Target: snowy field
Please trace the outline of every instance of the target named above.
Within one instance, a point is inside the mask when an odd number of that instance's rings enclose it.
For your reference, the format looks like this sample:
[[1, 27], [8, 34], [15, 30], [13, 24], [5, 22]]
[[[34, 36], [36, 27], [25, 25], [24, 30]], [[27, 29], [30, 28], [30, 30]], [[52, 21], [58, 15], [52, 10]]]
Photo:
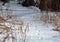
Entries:
[[[7, 16], [8, 14], [12, 14], [15, 15], [13, 19], [15, 19], [16, 20], [17, 19], [17, 20], [20, 20], [21, 19], [23, 21], [24, 24], [23, 25], [22, 27], [23, 28], [23, 31], [24, 33], [21, 35], [21, 32], [20, 32], [21, 30], [19, 31], [19, 28], [20, 26], [18, 24], [14, 24], [9, 22], [4, 22], [4, 23], [2, 23], [2, 24], [5, 24], [6, 26], [13, 28], [13, 31], [9, 32], [10, 34], [9, 35], [11, 37], [11, 33], [12, 33], [15, 39], [14, 39], [14, 41], [11, 38], [7, 39], [4, 42], [60, 42], [60, 35], [59, 32], [55, 31], [52, 30], [54, 27], [51, 25], [50, 24], [43, 24], [43, 22], [39, 20], [39, 18], [36, 18], [36, 17], [39, 17], [41, 14], [40, 10], [37, 7], [31, 6], [31, 7], [24, 7], [22, 5], [18, 5], [16, 3], [14, 4], [14, 3], [10, 3], [5, 5], [5, 6], [1, 6], [1, 4], [0, 4], [0, 9], [2, 8], [2, 10], [0, 10], [0, 14], [5, 18], [5, 16]], [[0, 42], [3, 42], [4, 38], [6, 36], [6, 34], [0, 34]], [[24, 32], [25, 29], [27, 29], [26, 33]], [[11, 18], [10, 20], [7, 20], [10, 21], [11, 20], [12, 21], [14, 22]], [[8, 8], [8, 10], [6, 10]], [[27, 28], [26, 26], [28, 26]], [[0, 31], [2, 30], [0, 29]], [[2, 14], [3, 14], [3, 15]], [[0, 23], [1, 24], [1, 23]], [[25, 34], [24, 33], [25, 33]], [[25, 41], [24, 41], [25, 40]]]

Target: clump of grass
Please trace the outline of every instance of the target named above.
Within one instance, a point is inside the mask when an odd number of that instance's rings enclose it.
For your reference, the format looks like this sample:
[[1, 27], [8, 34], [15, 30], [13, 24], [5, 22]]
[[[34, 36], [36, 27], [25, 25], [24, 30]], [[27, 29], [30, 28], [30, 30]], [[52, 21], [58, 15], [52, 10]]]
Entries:
[[50, 14], [52, 13], [49, 14], [49, 12], [47, 13], [44, 14], [46, 15], [42, 15], [40, 19], [45, 23], [47, 23], [52, 25], [56, 28], [53, 30], [60, 31], [60, 14], [58, 12], [54, 13]]
[[[2, 42], [5, 42], [8, 39], [9, 40], [11, 38], [12, 39], [12, 42], [14, 42], [17, 41], [16, 37], [13, 35], [13, 32], [14, 30], [19, 30], [16, 32], [21, 31], [19, 32], [21, 34], [21, 37], [22, 37], [22, 42], [26, 42], [27, 31], [28, 32], [29, 27], [28, 24], [24, 24], [24, 22], [20, 19], [20, 20], [15, 20], [11, 18], [15, 16], [10, 14], [10, 15], [7, 15], [7, 18], [5, 19], [6, 18], [0, 17], [1, 19], [0, 20], [2, 21], [0, 22], [0, 34], [2, 34], [5, 35]], [[14, 24], [14, 27], [12, 28], [12, 25], [10, 25], [10, 26], [6, 25], [5, 23], [11, 23], [11, 24]], [[15, 25], [17, 25], [17, 28], [15, 28]], [[8, 20], [11, 19], [11, 21]], [[11, 34], [12, 36], [9, 36]], [[4, 23], [3, 25], [2, 23]], [[16, 33], [15, 31], [14, 33]], [[16, 35], [18, 35], [16, 34]], [[14, 29], [13, 28], [14, 28]], [[6, 35], [5, 34], [6, 34]]]

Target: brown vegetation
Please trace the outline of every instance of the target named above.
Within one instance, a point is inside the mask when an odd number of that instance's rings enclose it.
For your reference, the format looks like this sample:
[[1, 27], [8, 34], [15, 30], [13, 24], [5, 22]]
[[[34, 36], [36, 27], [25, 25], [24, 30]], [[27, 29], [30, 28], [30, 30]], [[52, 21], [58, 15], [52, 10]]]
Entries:
[[[28, 24], [24, 24], [24, 22], [21, 19], [20, 20], [12, 19], [15, 16], [10, 14], [10, 15], [7, 15], [7, 18], [5, 19], [2, 16], [0, 16], [0, 35], [2, 36], [1, 34], [3, 34], [4, 35], [3, 38], [2, 37], [3, 41], [0, 42], [5, 42], [7, 40], [11, 39], [12, 40], [12, 42], [15, 42], [17, 40], [16, 37], [13, 35], [13, 32], [14, 30], [17, 31], [18, 34], [18, 31], [19, 31], [19, 33], [21, 35], [22, 38], [19, 39], [22, 39], [22, 42], [25, 42], [26, 39], [26, 34], [27, 34], [29, 28]], [[6, 23], [13, 24], [9, 26], [8, 25], [6, 25]], [[16, 32], [14, 32], [16, 36], [17, 36]], [[14, 25], [14, 27], [12, 28], [12, 25]], [[17, 28], [15, 28], [15, 25], [17, 26]], [[8, 20], [11, 19], [11, 21]], [[10, 37], [9, 35], [11, 35]], [[5, 23], [5, 22], [7, 22]], [[17, 31], [17, 30], [19, 30]], [[14, 29], [13, 28], [14, 28]], [[19, 42], [20, 42], [20, 41]]]
[[49, 13], [41, 16], [41, 20], [46, 23], [48, 23], [54, 26], [56, 28], [53, 30], [60, 31], [60, 15], [57, 11], [57, 13], [52, 13], [51, 15], [51, 12], [49, 16]]

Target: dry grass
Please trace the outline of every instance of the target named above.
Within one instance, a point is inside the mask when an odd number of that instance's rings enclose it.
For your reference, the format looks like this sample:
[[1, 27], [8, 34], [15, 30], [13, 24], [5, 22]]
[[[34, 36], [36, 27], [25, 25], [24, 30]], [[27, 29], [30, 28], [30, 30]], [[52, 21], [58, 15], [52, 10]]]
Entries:
[[[0, 42], [5, 42], [7, 40], [12, 39], [12, 42], [15, 42], [17, 40], [15, 36], [13, 35], [13, 31], [15, 30], [19, 30], [16, 32], [21, 31], [18, 33], [20, 33], [22, 38], [22, 42], [25, 42], [27, 33], [29, 28], [28, 24], [23, 24], [25, 23], [21, 20], [15, 20], [11, 18], [15, 16], [13, 15], [8, 15], [6, 19], [4, 19], [4, 18], [0, 16], [0, 33], [1, 37], [3, 33], [4, 36], [3, 39], [4, 40]], [[12, 28], [12, 26], [8, 27], [9, 26], [4, 23], [6, 22], [7, 23], [14, 24], [14, 27]], [[15, 26], [16, 24], [17, 26], [17, 27], [16, 29]], [[10, 18], [12, 21], [9, 21]], [[16, 34], [15, 34], [16, 36], [18, 35]], [[13, 28], [14, 28], [15, 28], [14, 30]], [[14, 33], [16, 33], [15, 31]], [[2, 23], [3, 23], [3, 24], [2, 25]], [[10, 35], [12, 36], [9, 36]], [[19, 40], [19, 42], [20, 42], [20, 41]]]
[[4, 18], [0, 16], [0, 22], [2, 22], [6, 20]]
[[[4, 37], [2, 42], [4, 42], [8, 39], [10, 38], [9, 35], [10, 33], [9, 32], [13, 33], [12, 32], [12, 28], [5, 26], [7, 25], [1, 25], [0, 23], [0, 34], [2, 37], [1, 33], [2, 35], [3, 33]], [[11, 37], [13, 41], [14, 38], [12, 38], [14, 36], [11, 36]], [[11, 33], [11, 35], [12, 35], [12, 34]]]
[[54, 26], [56, 28], [53, 30], [60, 31], [60, 14], [57, 12], [52, 14], [50, 13], [51, 14], [47, 13], [44, 15], [42, 15], [40, 19], [45, 23], [48, 23]]
[[[7, 26], [5, 24], [0, 24], [0, 35], [2, 36], [1, 34], [3, 34], [4, 36], [3, 36], [3, 41], [0, 41], [0, 42], [5, 42], [7, 39], [11, 38], [12, 40], [14, 40], [14, 36], [9, 37], [9, 34], [12, 33], [12, 28]], [[4, 19], [3, 17], [0, 16], [0, 23], [5, 23], [6, 22], [6, 19]], [[11, 32], [9, 33], [9, 32]], [[12, 34], [11, 35], [12, 35]]]

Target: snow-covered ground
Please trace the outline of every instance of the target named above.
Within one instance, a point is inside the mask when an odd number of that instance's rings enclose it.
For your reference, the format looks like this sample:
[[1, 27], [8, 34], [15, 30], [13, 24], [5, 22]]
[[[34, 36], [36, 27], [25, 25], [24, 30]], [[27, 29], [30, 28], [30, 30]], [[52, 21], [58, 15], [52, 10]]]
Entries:
[[[39, 17], [41, 14], [40, 10], [38, 8], [36, 8], [37, 7], [31, 6], [31, 7], [23, 7], [22, 5], [12, 4], [12, 3], [10, 3], [5, 5], [5, 6], [2, 6], [2, 8], [3, 10], [0, 11], [1, 14], [3, 14], [4, 17], [9, 13], [9, 14], [12, 14], [16, 16], [13, 18], [20, 20], [20, 17], [22, 21], [24, 22], [24, 25], [28, 24], [29, 25], [29, 31], [27, 32], [27, 34], [26, 34], [26, 39], [25, 42], [60, 42], [60, 35], [59, 32], [55, 31], [52, 30], [54, 27], [51, 25], [50, 24], [43, 24], [44, 23], [37, 18], [36, 17]], [[14, 36], [16, 36], [15, 38], [18, 39], [14, 41], [14, 42], [22, 42], [20, 38], [21, 38], [21, 34], [18, 34], [19, 31], [18, 30], [14, 30], [14, 33], [16, 33], [16, 35], [14, 34]], [[17, 25], [14, 25], [14, 29], [16, 28], [19, 28], [19, 27], [17, 27]], [[0, 35], [0, 40], [2, 40], [2, 37], [3, 35]], [[5, 24], [7, 25], [8, 24], [8, 26], [10, 26], [10, 24], [6, 22]], [[8, 5], [8, 8], [9, 10], [6, 10], [7, 7], [6, 5]], [[9, 40], [5, 42], [13, 42]], [[2, 12], [2, 13], [1, 12]], [[24, 28], [24, 27], [23, 27]], [[1, 41], [0, 42], [1, 42]]]

